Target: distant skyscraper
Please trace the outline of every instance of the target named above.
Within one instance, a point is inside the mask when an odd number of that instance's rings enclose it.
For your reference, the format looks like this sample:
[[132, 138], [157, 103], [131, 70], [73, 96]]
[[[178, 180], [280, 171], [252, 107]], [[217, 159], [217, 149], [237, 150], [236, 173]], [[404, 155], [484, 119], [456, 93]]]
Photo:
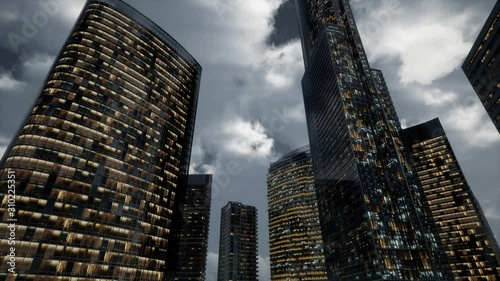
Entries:
[[183, 197], [177, 203], [176, 207], [179, 211], [174, 214], [174, 219], [179, 221], [173, 223], [174, 240], [176, 244], [173, 249], [178, 254], [172, 256], [174, 266], [171, 272], [167, 272], [167, 280], [186, 281], [205, 281], [206, 259], [207, 255], [209, 222], [211, 202], [211, 197], [212, 175], [188, 175], [185, 185], [177, 196]]
[[441, 239], [445, 251], [449, 259], [451, 268], [456, 280], [484, 280], [493, 281], [500, 277], [500, 254], [496, 240], [482, 211], [480, 206], [466, 180], [438, 118], [427, 122], [404, 130], [409, 143], [412, 147], [412, 152], [418, 175], [423, 187], [429, 205], [432, 212], [432, 219], [436, 222], [435, 235]]
[[221, 220], [218, 271], [218, 281], [256, 281], [258, 276], [257, 235], [257, 211], [255, 207], [242, 204], [238, 202], [229, 202], [221, 211]]
[[497, 129], [500, 133], [500, 58], [500, 2], [497, 1], [492, 11], [471, 50], [464, 62], [462, 68], [469, 80]]
[[[15, 173], [15, 213], [8, 209], [8, 196], [3, 195], [0, 207], [1, 229], [6, 230], [9, 217], [17, 219], [16, 243], [15, 247], [17, 280], [139, 280], [163, 280], [166, 264], [168, 236], [173, 215], [174, 198], [179, 187], [179, 178], [187, 175], [195, 117], [201, 68], [191, 55], [171, 37], [143, 15], [122, 1], [116, 0], [90, 0], [86, 4], [67, 40], [59, 53], [39, 94], [0, 163], [0, 179], [3, 184], [10, 173]], [[7, 231], [0, 231], [0, 255], [6, 257], [10, 250]], [[5, 279], [8, 271], [0, 271], [0, 279]]]
[[327, 280], [318, 210], [317, 205], [309, 146], [304, 146], [285, 155], [277, 161], [271, 164], [267, 180], [268, 190], [268, 198], [271, 280], [276, 281], [307, 280]]
[[323, 237], [327, 270], [330, 280], [440, 280], [450, 278], [446, 268], [445, 256], [439, 256], [439, 246], [424, 218], [427, 211], [422, 207], [423, 193], [414, 172], [409, 151], [402, 142], [402, 130], [381, 71], [370, 68], [354, 19], [348, 0], [296, 0], [305, 66], [305, 72], [302, 82], [321, 226]]

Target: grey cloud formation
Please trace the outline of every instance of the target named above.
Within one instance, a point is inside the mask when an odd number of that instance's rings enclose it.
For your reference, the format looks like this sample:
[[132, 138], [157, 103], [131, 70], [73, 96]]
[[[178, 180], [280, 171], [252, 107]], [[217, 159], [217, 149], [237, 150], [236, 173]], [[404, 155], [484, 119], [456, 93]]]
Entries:
[[272, 45], [282, 45], [294, 39], [299, 39], [299, 35], [297, 29], [291, 26], [297, 25], [297, 19], [295, 7], [294, 0], [285, 0], [280, 6], [277, 10], [274, 16], [273, 21], [273, 25], [274, 29], [268, 37], [267, 42]]
[[[281, 155], [308, 142], [300, 82], [304, 70], [293, 0], [274, 0], [232, 1], [220, 0], [150, 1], [125, 0], [163, 28], [177, 40], [199, 61], [203, 68], [191, 165], [193, 171], [214, 173], [214, 187], [209, 242], [209, 257], [207, 280], [215, 280], [218, 248], [220, 209], [230, 200], [256, 206], [259, 211], [259, 252], [263, 270], [269, 253], [268, 245], [266, 179], [269, 163]], [[352, 6], [372, 67], [383, 70], [401, 122], [410, 126], [436, 117], [440, 118], [466, 176], [488, 217], [495, 234], [500, 237], [500, 189], [498, 185], [500, 181], [500, 137], [487, 117], [471, 87], [460, 69], [461, 58], [473, 42], [494, 4], [495, 0], [473, 1], [460, 0], [422, 1], [398, 0], [351, 0]], [[22, 0], [10, 1], [0, 1], [0, 155], [6, 147], [39, 89], [52, 62], [64, 41], [84, 1], [61, 1], [61, 9], [16, 53], [5, 38], [9, 32], [20, 32], [23, 25], [22, 17], [32, 18], [40, 9], [37, 1]], [[437, 67], [432, 59], [436, 51], [446, 47], [456, 58], [443, 60]], [[424, 33], [429, 26], [443, 31], [440, 39]], [[259, 280], [268, 280], [269, 273], [261, 272]], [[449, 46], [449, 40], [456, 40], [455, 44]]]

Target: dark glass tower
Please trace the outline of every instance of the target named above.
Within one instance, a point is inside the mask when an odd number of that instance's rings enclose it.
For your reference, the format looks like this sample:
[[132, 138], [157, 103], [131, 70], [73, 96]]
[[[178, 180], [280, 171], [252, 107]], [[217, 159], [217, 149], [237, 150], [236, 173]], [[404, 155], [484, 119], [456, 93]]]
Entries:
[[[0, 163], [0, 177], [3, 186], [10, 171], [16, 176], [15, 216], [16, 221], [16, 280], [89, 280], [162, 280], [166, 266], [167, 249], [174, 209], [174, 199], [179, 187], [179, 179], [187, 174], [193, 134], [201, 67], [173, 38], [139, 12], [120, 0], [89, 0], [85, 6], [49, 73], [40, 92]], [[6, 229], [6, 221], [12, 213], [8, 208], [8, 196], [2, 193], [0, 209], [1, 228]], [[7, 230], [0, 233], [0, 255], [6, 257], [10, 248]], [[1, 268], [0, 279], [6, 278], [7, 269]]]
[[443, 244], [445, 252], [448, 257], [455, 280], [471, 281], [476, 280], [495, 281], [500, 275], [500, 253], [498, 245], [479, 204], [465, 178], [444, 131], [438, 119], [434, 119], [427, 122], [404, 130], [408, 142], [411, 146], [417, 172], [427, 199], [426, 203], [430, 206], [432, 218], [437, 224], [433, 231]]
[[493, 9], [467, 57], [463, 63], [462, 68], [469, 80], [482, 103], [497, 129], [500, 133], [500, 41], [500, 2], [498, 0]]
[[320, 224], [315, 191], [310, 151], [309, 146], [304, 146], [285, 155], [275, 162], [271, 163], [267, 179], [268, 191], [268, 199], [271, 281], [279, 281], [320, 280], [327, 280]]
[[167, 272], [167, 276], [166, 280], [187, 281], [205, 281], [206, 262], [208, 246], [208, 236], [211, 200], [212, 175], [189, 175], [181, 190], [177, 195], [181, 197], [176, 203], [178, 211], [174, 213], [174, 217], [173, 228], [175, 245], [172, 252], [176, 252], [177, 255], [172, 256], [174, 267], [171, 272]]
[[232, 280], [245, 281], [258, 281], [257, 230], [257, 211], [255, 207], [242, 204], [238, 202], [229, 202], [221, 211], [221, 220], [218, 271], [218, 281], [228, 281]]
[[438, 280], [447, 279], [446, 260], [436, 251], [439, 246], [424, 218], [427, 211], [422, 207], [423, 193], [416, 178], [409, 153], [402, 140], [402, 130], [381, 71], [370, 69], [348, 0], [296, 0], [305, 66], [305, 72], [302, 82], [320, 218], [324, 243], [327, 270], [330, 280]]

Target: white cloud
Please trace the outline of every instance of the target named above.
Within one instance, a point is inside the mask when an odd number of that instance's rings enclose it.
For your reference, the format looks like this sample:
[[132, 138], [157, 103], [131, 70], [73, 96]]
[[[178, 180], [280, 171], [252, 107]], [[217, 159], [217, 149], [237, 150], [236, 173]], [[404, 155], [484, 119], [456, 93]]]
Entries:
[[0, 89], [10, 90], [21, 86], [23, 85], [23, 82], [21, 81], [16, 80], [13, 76], [12, 78], [12, 74], [8, 72], [0, 74]]
[[270, 270], [270, 259], [271, 258], [267, 257], [258, 256], [258, 260], [259, 280], [262, 281], [266, 281], [270, 280], [270, 275], [271, 277]]
[[404, 118], [402, 118], [401, 117], [400, 122], [402, 129], [405, 129], [409, 127], [408, 122], [408, 120]]
[[[398, 73], [401, 84], [418, 83], [424, 85], [429, 85], [434, 81], [442, 78], [459, 68], [463, 59], [470, 50], [471, 43], [465, 39], [464, 34], [471, 21], [471, 12], [467, 10], [455, 15], [443, 17], [443, 10], [430, 7], [428, 2], [424, 1], [419, 4], [425, 7], [426, 13], [410, 13], [406, 11], [402, 13], [388, 15], [378, 26], [374, 33], [369, 31], [372, 24], [377, 22], [373, 19], [365, 20], [361, 25], [361, 34], [367, 46], [367, 53], [372, 63], [382, 59], [397, 59], [401, 63]], [[385, 9], [381, 5], [378, 9]]]
[[439, 105], [448, 104], [457, 100], [458, 96], [456, 93], [448, 91], [444, 91], [440, 89], [436, 88], [434, 88], [423, 92], [422, 95], [423, 102], [427, 105]]
[[218, 259], [218, 254], [216, 253], [209, 252], [207, 256], [207, 260], [206, 273], [205, 280], [208, 281], [216, 281], [217, 279]]
[[55, 56], [51, 56], [46, 54], [35, 54], [35, 55], [31, 57], [25, 61], [24, 62], [22, 66], [24, 70], [24, 76], [27, 77], [40, 76], [40, 73], [47, 73], [50, 67], [54, 62], [55, 58]]
[[265, 78], [268, 83], [277, 88], [290, 88], [294, 83], [298, 73], [303, 72], [301, 46], [300, 41], [296, 40], [279, 47], [272, 47], [266, 50], [263, 61], [259, 65], [264, 67], [267, 71]]
[[274, 143], [274, 140], [267, 135], [263, 126], [260, 122], [256, 121], [251, 122], [243, 120], [240, 118], [235, 118], [235, 119], [227, 121], [224, 126], [223, 134], [224, 134], [222, 147], [226, 150], [237, 155], [257, 157], [261, 157], [265, 158], [271, 156]]
[[10, 139], [0, 136], [0, 159], [2, 158], [7, 148], [10, 141]]
[[5, 23], [8, 22], [16, 20], [19, 18], [18, 13], [18, 11], [14, 11], [0, 10], [0, 21]]
[[203, 0], [199, 1], [194, 1], [193, 4], [202, 6], [204, 13], [211, 15], [211, 21], [205, 22], [206, 28], [203, 33], [199, 34], [201, 42], [203, 42], [201, 53], [205, 53], [209, 50], [210, 54], [207, 58], [217, 64], [222, 63], [230, 65], [242, 65], [247, 66], [257, 64], [261, 59], [265, 45], [265, 40], [272, 30], [272, 25], [270, 20], [273, 14], [281, 3], [281, 0], [258, 0], [250, 1], [236, 0], [232, 1], [214, 0]]
[[306, 121], [304, 105], [305, 104], [301, 103], [291, 107], [285, 107], [283, 111], [283, 114], [286, 119], [289, 120], [300, 122], [304, 122]]
[[[208, 281], [216, 281], [217, 279], [218, 258], [218, 254], [209, 252], [207, 256], [207, 264], [205, 280]], [[263, 257], [259, 255], [258, 258], [258, 275], [260, 281], [266, 281], [270, 280], [270, 266], [269, 257]]]
[[[490, 120], [486, 115], [484, 108], [480, 103], [475, 103], [470, 106], [459, 105], [450, 109], [442, 120], [443, 126], [447, 129], [449, 128], [458, 132], [467, 145], [471, 147], [486, 147], [496, 142], [500, 142], [500, 136]], [[475, 132], [472, 135], [471, 132]]]
[[7, 146], [0, 146], [0, 158], [1, 160], [7, 148]]
[[491, 205], [486, 209], [485, 214], [485, 216], [490, 220], [495, 220], [500, 221], [500, 212], [496, 207], [496, 206]]
[[60, 4], [61, 2], [60, 12], [61, 14], [68, 23], [73, 24], [80, 13], [86, 1], [84, 0], [76, 0], [69, 2], [63, 1], [59, 1]]
[[375, 60], [385, 56], [396, 56], [400, 59], [401, 63], [398, 74], [400, 78], [400, 82], [405, 84], [415, 82], [425, 85], [429, 85], [434, 81], [444, 77], [459, 68], [461, 62], [463, 58], [468, 52], [470, 48], [470, 44], [464, 41], [461, 31], [455, 27], [446, 26], [440, 23], [421, 25], [417, 24], [410, 26], [393, 26], [386, 34], [387, 36], [382, 38], [379, 45], [374, 48], [373, 57]]

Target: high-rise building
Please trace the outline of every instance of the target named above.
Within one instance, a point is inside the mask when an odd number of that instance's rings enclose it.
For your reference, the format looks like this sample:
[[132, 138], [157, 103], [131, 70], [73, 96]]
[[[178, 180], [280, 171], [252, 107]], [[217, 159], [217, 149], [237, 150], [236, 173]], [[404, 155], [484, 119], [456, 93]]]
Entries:
[[[201, 67], [185, 49], [163, 30], [132, 7], [119, 0], [88, 0], [68, 38], [57, 57], [40, 92], [0, 163], [0, 180], [4, 183], [11, 174], [15, 175], [15, 202], [12, 212], [7, 194], [1, 195], [0, 216], [0, 228], [7, 229], [8, 218], [15, 219], [15, 269], [17, 280], [129, 280], [163, 280], [175, 197], [181, 177], [187, 175], [193, 134]], [[4, 230], [0, 234], [0, 254], [2, 258], [0, 279], [6, 278], [6, 265], [10, 249], [9, 234]]]
[[187, 281], [205, 281], [206, 262], [208, 246], [208, 236], [211, 200], [212, 175], [188, 175], [187, 180], [183, 180], [181, 191], [176, 194], [182, 198], [176, 200], [176, 208], [178, 211], [174, 212], [174, 219], [172, 223], [172, 231], [175, 237], [171, 239], [170, 243], [174, 244], [170, 251], [178, 254], [170, 256], [173, 266], [168, 268], [166, 280]]
[[315, 191], [310, 151], [309, 146], [304, 146], [288, 153], [275, 162], [271, 163], [267, 179], [268, 193], [269, 233], [271, 281], [279, 281], [320, 280], [327, 280], [320, 224]]
[[497, 129], [500, 133], [500, 59], [499, 61], [500, 53], [500, 2], [497, 0], [493, 9], [467, 57], [462, 66], [465, 73], [482, 103]]
[[431, 210], [432, 218], [436, 223], [436, 228], [432, 230], [442, 242], [445, 252], [448, 257], [455, 280], [482, 280], [495, 281], [500, 275], [500, 253], [498, 245], [478, 202], [466, 180], [445, 133], [437, 118], [427, 122], [411, 127], [404, 130], [408, 142], [411, 146], [417, 172]]
[[430, 231], [430, 227], [424, 218], [427, 211], [423, 206], [423, 193], [416, 177], [409, 150], [402, 141], [402, 130], [381, 71], [372, 69], [368, 62], [348, 0], [296, 0], [305, 66], [305, 72], [302, 83], [320, 219], [323, 237], [326, 264], [329, 280], [437, 280], [450, 279], [445, 257], [438, 254], [439, 242]]
[[258, 278], [258, 263], [257, 240], [257, 209], [254, 207], [231, 201], [221, 210], [221, 220], [218, 269], [218, 281], [227, 281], [231, 280], [246, 281], [256, 281]]

